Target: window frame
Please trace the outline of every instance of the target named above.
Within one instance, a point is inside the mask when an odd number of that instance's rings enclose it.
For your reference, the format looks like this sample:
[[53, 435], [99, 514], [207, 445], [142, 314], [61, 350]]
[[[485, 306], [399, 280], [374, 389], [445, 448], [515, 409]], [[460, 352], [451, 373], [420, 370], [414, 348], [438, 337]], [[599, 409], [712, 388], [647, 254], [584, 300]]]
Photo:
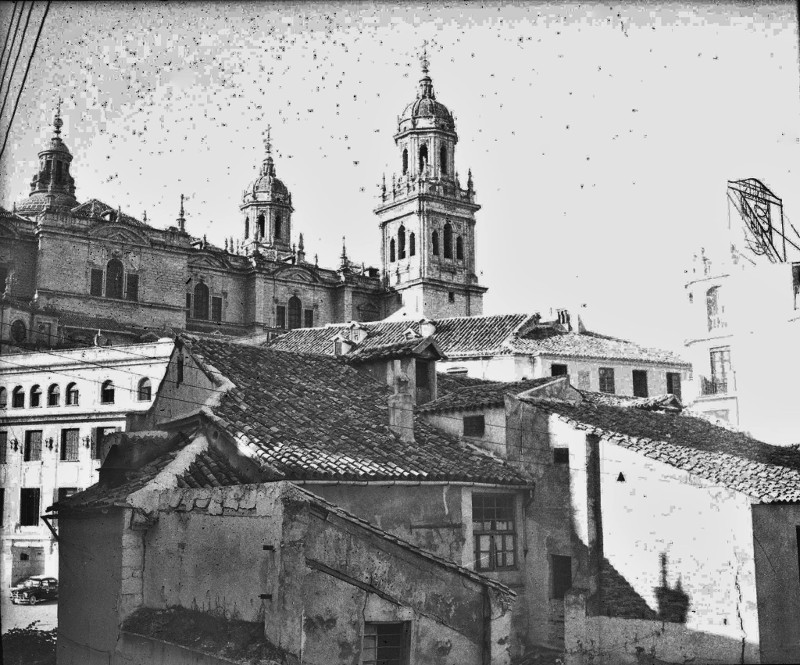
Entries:
[[113, 380], [107, 379], [101, 384], [100, 397], [100, 404], [115, 404], [115, 386]]
[[[647, 370], [633, 369], [631, 375], [632, 379], [633, 395], [635, 397], [645, 398], [649, 396], [649, 383]], [[642, 392], [645, 394], [638, 394]]]
[[[679, 400], [681, 399], [682, 383], [682, 377], [680, 372], [666, 372], [666, 380], [667, 392], [676, 396]], [[673, 390], [677, 381], [677, 392]]]
[[0, 430], [0, 464], [8, 464], [8, 430]]
[[65, 393], [65, 406], [79, 406], [79, 398], [80, 392], [76, 382], [72, 382], [67, 385]]
[[[364, 622], [362, 630], [361, 650], [359, 661], [361, 665], [376, 665], [380, 664], [391, 665], [408, 665], [410, 661], [410, 622], [386, 621]], [[381, 654], [379, 642], [381, 638], [380, 627], [399, 627], [398, 631], [389, 635], [384, 634], [383, 638], [399, 635], [399, 655], [395, 658], [389, 658], [385, 652]], [[375, 647], [366, 644], [374, 638]], [[374, 648], [374, 655], [365, 653]], [[398, 648], [391, 645], [383, 645], [393, 649]]]
[[53, 383], [48, 387], [47, 394], [47, 407], [56, 407], [60, 406], [60, 399], [61, 395], [60, 388], [59, 384]]
[[[568, 364], [564, 363], [551, 363], [550, 367], [551, 377], [562, 376], [566, 376], [569, 374], [568, 369]], [[557, 372], [555, 368], [558, 368]]]
[[8, 408], [8, 389], [5, 387], [0, 387], [0, 409], [4, 409]]
[[80, 441], [80, 428], [63, 428], [61, 431], [61, 443], [59, 460], [63, 462], [75, 462], [79, 461]]
[[104, 285], [105, 271], [101, 268], [90, 268], [90, 278], [89, 291], [91, 296], [96, 297], [103, 297], [104, 293]]
[[31, 387], [29, 394], [29, 408], [40, 408], [42, 405], [42, 392], [40, 384], [36, 384]]
[[302, 303], [299, 297], [294, 295], [289, 298], [287, 305], [287, 318], [288, 330], [293, 330], [302, 328]]
[[42, 462], [42, 456], [43, 430], [26, 430], [23, 446], [23, 462]]
[[[144, 377], [138, 382], [137, 387], [137, 401], [143, 402], [148, 401], [146, 402], [152, 401], [152, 383], [148, 377]], [[146, 392], [146, 397], [142, 397], [144, 389]]]
[[[117, 258], [112, 258], [106, 263], [105, 278], [105, 297], [119, 300], [124, 299], [125, 273], [124, 266], [121, 260]], [[113, 264], [114, 269], [113, 274], [111, 268]]]
[[[41, 507], [41, 488], [37, 487], [35, 488], [21, 487], [20, 494], [19, 523], [21, 527], [35, 527], [39, 526]], [[28, 505], [31, 499], [26, 499], [26, 497], [35, 497], [33, 506]], [[30, 518], [35, 514], [35, 519]]]
[[203, 281], [199, 281], [194, 287], [192, 295], [193, 306], [192, 311], [192, 318], [199, 320], [209, 320], [211, 295], [209, 287]]
[[11, 408], [25, 408], [25, 392], [22, 386], [17, 386], [12, 390]]
[[462, 416], [462, 434], [464, 437], [477, 438], [482, 438], [485, 434], [486, 427], [485, 424], [485, 416], [482, 412], [481, 414], [473, 414]]
[[[616, 394], [615, 379], [615, 373], [614, 368], [606, 367], [600, 367], [598, 370], [598, 391], [607, 394]], [[610, 390], [606, 389], [608, 386], [607, 382], [610, 380]]]
[[[491, 571], [517, 570], [519, 566], [517, 548], [518, 544], [517, 531], [517, 506], [516, 495], [507, 493], [472, 492], [472, 512], [471, 519], [475, 570], [480, 572]], [[485, 519], [488, 514], [480, 514], [475, 500], [485, 502], [489, 499], [493, 499], [494, 514], [492, 519]], [[499, 505], [499, 501], [505, 501], [509, 513], [505, 515], [506, 519], [497, 519]], [[513, 560], [511, 564], [498, 565], [498, 555], [503, 554], [503, 561], [507, 561], [508, 553], [511, 553]], [[489, 537], [489, 549], [485, 550], [482, 546], [482, 537]], [[488, 565], [483, 565], [483, 553], [488, 554]], [[510, 528], [498, 528], [498, 523], [510, 524]], [[506, 547], [509, 536], [511, 540], [511, 548]], [[489, 506], [483, 505], [480, 512], [487, 510]], [[498, 537], [502, 546], [502, 549], [498, 549]], [[480, 521], [475, 517], [484, 517]], [[489, 528], [484, 527], [489, 522]]]

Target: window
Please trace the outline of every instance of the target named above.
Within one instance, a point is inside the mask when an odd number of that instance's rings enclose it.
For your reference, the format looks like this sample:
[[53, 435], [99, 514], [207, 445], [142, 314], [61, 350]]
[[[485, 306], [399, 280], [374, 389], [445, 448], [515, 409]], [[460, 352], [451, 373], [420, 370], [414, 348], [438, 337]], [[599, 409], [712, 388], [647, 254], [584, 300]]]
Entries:
[[18, 344], [25, 342], [27, 338], [27, 329], [23, 321], [19, 320], [15, 320], [11, 325], [10, 332], [12, 341]]
[[614, 369], [612, 368], [601, 368], [599, 370], [599, 388], [600, 392], [615, 394]]
[[0, 386], [0, 409], [4, 409], [7, 407], [8, 399], [8, 393], [6, 388]]
[[61, 437], [60, 461], [78, 461], [79, 443], [79, 429], [62, 429]]
[[276, 214], [274, 220], [274, 236], [277, 240], [281, 237], [282, 229], [282, 220], [280, 214]]
[[152, 392], [151, 383], [148, 378], [144, 378], [139, 381], [137, 391], [137, 399], [140, 401], [150, 401], [152, 398]]
[[79, 392], [76, 383], [71, 383], [67, 385], [66, 394], [66, 405], [70, 405], [77, 406], [79, 403]]
[[667, 392], [676, 396], [680, 401], [681, 397], [681, 373], [667, 372], [666, 374]]
[[194, 287], [194, 302], [193, 317], [196, 319], [207, 320], [209, 317], [209, 290], [207, 284], [200, 282]]
[[446, 223], [444, 227], [444, 236], [443, 240], [444, 244], [444, 258], [448, 259], [452, 259], [452, 227], [450, 223]]
[[283, 329], [287, 328], [286, 327], [286, 307], [282, 305], [278, 305], [276, 308], [276, 327]]
[[409, 653], [409, 632], [407, 623], [365, 623], [361, 657], [361, 665], [407, 665]]
[[112, 259], [107, 263], [106, 273], [105, 296], [109, 298], [113, 298], [122, 299], [123, 295], [123, 281], [124, 271], [122, 262], [117, 259]]
[[8, 269], [3, 266], [0, 269], [0, 293], [4, 293], [8, 285]]
[[138, 301], [138, 292], [139, 276], [134, 274], [128, 274], [126, 281], [126, 299], [130, 301]]
[[290, 331], [301, 327], [301, 317], [302, 307], [300, 299], [293, 295], [289, 300], [288, 305], [288, 325]]
[[396, 248], [395, 240], [393, 237], [390, 241], [389, 248], [389, 258], [390, 262], [394, 262], [396, 259], [396, 255], [395, 246]]
[[553, 462], [556, 464], [569, 464], [569, 449], [566, 447], [558, 447], [553, 449]]
[[731, 372], [730, 351], [729, 347], [714, 348], [710, 350], [711, 381], [704, 381], [702, 388], [703, 394], [726, 394], [728, 391], [728, 377]]
[[424, 173], [427, 167], [428, 161], [428, 150], [427, 145], [422, 145], [419, 150], [419, 167], [418, 171], [421, 175]]
[[398, 259], [402, 259], [406, 258], [405, 227], [401, 225], [398, 231], [398, 242], [397, 246], [398, 252]]
[[720, 287], [716, 286], [708, 290], [706, 294], [707, 313], [708, 325], [708, 330], [711, 331], [715, 329], [722, 328], [726, 325], [722, 318], [723, 309], [720, 304], [719, 297], [719, 291]]
[[8, 431], [0, 431], [0, 464], [6, 464], [7, 462]]
[[572, 558], [568, 556], [554, 555], [551, 558], [551, 598], [558, 599], [563, 599], [566, 593], [572, 586]]
[[551, 363], [551, 376], [566, 376], [568, 373], [568, 365], [564, 364]]
[[25, 432], [25, 439], [23, 453], [23, 461], [27, 462], [34, 461], [41, 461], [42, 437], [42, 430], [35, 431], [31, 430]]
[[0, 527], [4, 526], [4, 515], [5, 493], [5, 488], [0, 488]]
[[47, 406], [50, 407], [59, 406], [60, 402], [60, 389], [58, 384], [51, 384], [48, 389], [47, 398]]
[[484, 415], [463, 416], [463, 436], [482, 437], [485, 431], [485, 422]]
[[433, 231], [432, 236], [432, 252], [433, 256], [439, 256], [439, 236], [438, 231]]
[[244, 233], [244, 238], [247, 239], [249, 238], [249, 217], [246, 216], [245, 220]]
[[516, 567], [514, 496], [498, 494], [472, 494], [472, 513], [476, 570], [486, 570], [511, 569]]
[[633, 395], [636, 397], [648, 397], [648, 389], [647, 370], [632, 370], [633, 388]]
[[262, 214], [260, 214], [257, 219], [257, 239], [262, 239], [265, 235], [265, 216]]
[[101, 297], [103, 294], [103, 269], [91, 269], [90, 278], [90, 295]]
[[425, 360], [418, 360], [415, 361], [415, 384], [417, 389], [429, 389], [430, 387], [429, 362]]
[[463, 244], [462, 236], [458, 236], [456, 240], [456, 256], [457, 260], [463, 261], [464, 257]]
[[212, 320], [216, 322], [221, 322], [222, 318], [222, 297], [211, 297]]
[[40, 492], [40, 488], [22, 488], [20, 491], [20, 526], [37, 526], [39, 521]]
[[190, 293], [186, 293], [186, 300], [185, 307], [187, 311], [187, 314], [190, 315], [192, 302], [191, 304], [191, 295]]
[[409, 236], [409, 256], [415, 256], [416, 252], [416, 248], [415, 235], [412, 231]]
[[20, 385], [14, 388], [12, 395], [12, 408], [24, 408], [24, 399], [25, 397], [23, 389]]
[[101, 459], [105, 438], [109, 435], [115, 432], [120, 431], [119, 428], [111, 427], [102, 427], [92, 430], [92, 440], [91, 459], [96, 460]]
[[440, 148], [440, 170], [442, 175], [447, 175], [447, 148], [444, 144]]
[[448, 293], [448, 302], [451, 303], [455, 303], [455, 293], [451, 291], [449, 292]]
[[102, 383], [101, 389], [101, 403], [106, 404], [113, 404], [115, 400], [115, 390], [114, 386], [113, 381], [107, 380]]
[[47, 345], [51, 344], [52, 327], [51, 323], [39, 322], [37, 328], [37, 342]]
[[408, 150], [404, 149], [402, 153], [402, 173], [403, 175], [407, 174], [408, 170]]
[[29, 407], [33, 408], [41, 406], [41, 399], [42, 393], [41, 389], [39, 385], [34, 385], [30, 391], [30, 396]]
[[313, 327], [314, 323], [313, 321], [314, 317], [314, 313], [313, 309], [305, 309], [304, 312], [304, 327], [308, 328]]

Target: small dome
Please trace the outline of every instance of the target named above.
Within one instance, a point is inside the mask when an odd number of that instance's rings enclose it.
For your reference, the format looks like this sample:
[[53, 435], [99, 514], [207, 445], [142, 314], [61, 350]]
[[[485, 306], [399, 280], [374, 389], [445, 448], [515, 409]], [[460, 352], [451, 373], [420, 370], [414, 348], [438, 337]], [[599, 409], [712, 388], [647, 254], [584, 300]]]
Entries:
[[417, 98], [405, 108], [399, 119], [399, 131], [418, 127], [420, 119], [426, 121], [422, 126], [428, 128], [438, 128], [455, 133], [455, 123], [451, 113], [444, 104], [436, 101], [432, 80], [428, 74], [428, 63], [427, 56], [423, 56], [422, 65], [423, 76], [420, 80]]
[[267, 197], [256, 197], [259, 198], [267, 198], [271, 200], [288, 200], [289, 194], [288, 189], [284, 183], [274, 175], [274, 170], [266, 169], [262, 169], [262, 174], [248, 187], [247, 194], [254, 195], [266, 193]]

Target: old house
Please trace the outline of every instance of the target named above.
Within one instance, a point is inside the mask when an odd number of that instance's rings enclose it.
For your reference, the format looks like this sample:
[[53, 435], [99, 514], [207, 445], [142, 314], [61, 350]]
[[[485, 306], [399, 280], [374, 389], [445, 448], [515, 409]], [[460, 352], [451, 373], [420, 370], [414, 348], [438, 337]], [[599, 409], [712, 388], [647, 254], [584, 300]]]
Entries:
[[367, 352], [370, 348], [400, 343], [415, 334], [434, 337], [446, 359], [438, 363], [439, 370], [495, 381], [512, 381], [570, 374], [580, 389], [638, 397], [671, 393], [680, 397], [682, 386], [691, 378], [691, 366], [672, 352], [644, 347], [632, 342], [587, 331], [578, 315], [573, 317], [567, 310], [558, 310], [557, 319], [542, 322], [540, 315], [515, 314], [444, 318], [433, 321], [419, 317], [368, 323], [359, 326], [352, 336], [350, 324], [332, 324], [322, 327], [290, 331], [271, 342], [273, 348], [304, 353], [335, 354], [339, 348], [333, 338], [350, 338], [352, 349]]
[[[523, 540], [517, 526], [533, 489], [526, 475], [507, 462], [423, 423], [413, 412], [414, 400], [405, 371], [399, 373], [394, 391], [349, 360], [288, 353], [241, 344], [197, 339], [177, 343], [160, 390], [148, 413], [129, 418], [131, 429], [107, 455], [99, 484], [56, 505], [62, 541], [59, 663], [130, 658], [135, 662], [167, 662], [181, 645], [162, 645], [143, 616], [176, 608], [199, 610], [263, 626], [265, 639], [290, 662], [321, 663], [504, 663], [521, 650], [525, 617], [512, 611]], [[85, 554], [86, 539], [109, 544], [99, 563]], [[103, 600], [85, 610], [88, 593]], [[476, 567], [472, 551], [479, 551], [482, 563]]]
[[97, 346], [84, 349], [43, 351], [31, 353], [3, 354], [0, 364], [0, 533], [2, 537], [2, 589], [26, 577], [39, 574], [58, 575], [58, 547], [53, 533], [40, 516], [48, 505], [88, 487], [97, 481], [104, 448], [103, 439], [109, 433], [125, 429], [127, 414], [150, 409], [175, 343], [169, 339], [150, 343], [117, 347]]
[[[426, 59], [415, 97], [399, 117], [394, 136], [398, 173], [389, 188], [384, 179], [376, 214], [380, 228], [380, 268], [367, 267], [350, 259], [343, 245], [339, 266], [322, 267], [294, 225], [295, 204], [289, 186], [279, 178], [269, 133], [258, 175], [239, 196], [233, 192], [231, 209], [238, 232], [219, 247], [193, 234], [181, 194], [178, 218], [160, 229], [147, 219], [95, 198], [77, 199], [72, 154], [61, 135], [63, 123], [59, 109], [54, 119], [52, 136], [38, 153], [39, 166], [31, 181], [29, 195], [10, 210], [0, 209], [0, 341], [0, 345], [21, 347], [85, 343], [99, 328], [114, 341], [136, 342], [149, 331], [186, 330], [236, 335], [278, 332], [336, 322], [377, 320], [400, 310], [431, 316], [469, 316], [481, 313], [485, 288], [478, 283], [475, 260], [476, 194], [471, 172], [463, 188], [456, 171], [457, 133], [453, 114], [436, 98]], [[65, 260], [73, 269], [61, 269]]]
[[536, 493], [525, 512], [528, 517], [525, 595], [530, 631], [542, 643], [565, 647], [569, 663], [691, 662], [718, 663], [798, 662], [800, 644], [794, 627], [800, 617], [798, 554], [800, 542], [800, 452], [771, 445], [682, 412], [674, 396], [633, 399], [575, 390], [564, 376], [539, 385], [482, 383], [449, 377], [445, 380], [461, 386], [418, 409], [425, 420], [517, 464], [535, 478]]

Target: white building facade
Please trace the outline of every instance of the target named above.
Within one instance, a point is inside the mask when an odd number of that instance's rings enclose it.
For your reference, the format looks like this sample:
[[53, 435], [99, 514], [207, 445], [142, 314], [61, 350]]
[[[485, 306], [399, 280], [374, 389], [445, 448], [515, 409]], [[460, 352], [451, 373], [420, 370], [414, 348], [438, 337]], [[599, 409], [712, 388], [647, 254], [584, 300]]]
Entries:
[[5, 355], [0, 358], [0, 530], [2, 536], [2, 590], [32, 574], [58, 575], [57, 543], [53, 533], [40, 517], [49, 505], [96, 482], [101, 461], [103, 437], [110, 432], [125, 430], [127, 414], [148, 410], [162, 378], [174, 345], [172, 340], [125, 346], [101, 346], [67, 350]]

